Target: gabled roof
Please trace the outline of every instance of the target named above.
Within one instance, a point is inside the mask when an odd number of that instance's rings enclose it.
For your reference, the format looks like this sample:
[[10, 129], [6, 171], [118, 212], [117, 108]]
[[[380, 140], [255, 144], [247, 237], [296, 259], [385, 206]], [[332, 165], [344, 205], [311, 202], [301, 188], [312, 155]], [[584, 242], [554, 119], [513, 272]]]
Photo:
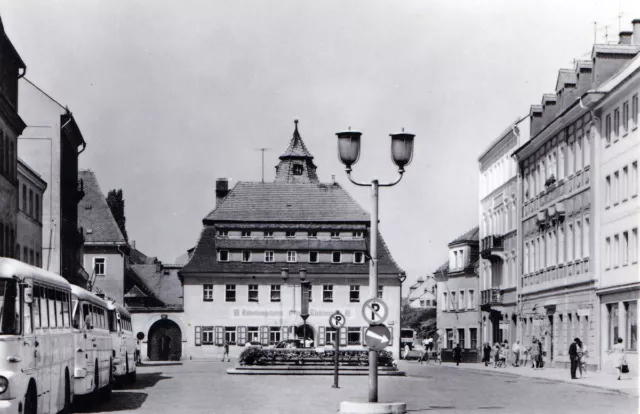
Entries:
[[476, 242], [476, 244], [479, 240], [479, 228], [480, 227], [476, 226], [460, 236], [449, 243], [449, 247], [455, 244], [458, 244], [468, 242]]
[[261, 222], [365, 222], [370, 220], [368, 213], [337, 183], [326, 184], [322, 183], [296, 184], [277, 182], [268, 183], [252, 182], [238, 182], [218, 207], [209, 214], [204, 220], [205, 224], [218, 221]]
[[89, 170], [80, 170], [77, 177], [83, 181], [85, 195], [78, 204], [78, 225], [82, 227], [85, 240], [85, 243], [92, 243], [125, 244], [126, 242], [114, 218], [98, 183], [95, 173]]
[[134, 285], [124, 296], [125, 298], [130, 297], [148, 297], [148, 295], [143, 292], [137, 285]]
[[158, 299], [168, 306], [178, 306], [182, 305], [183, 290], [182, 285], [178, 277], [176, 272], [170, 272], [166, 276], [161, 266], [143, 264], [145, 265], [132, 265], [130, 266], [133, 271], [144, 283], [147, 288], [153, 293], [154, 297]]
[[577, 76], [576, 72], [572, 69], [559, 69], [556, 85], [556, 91], [562, 90], [566, 84], [575, 85], [577, 82]]

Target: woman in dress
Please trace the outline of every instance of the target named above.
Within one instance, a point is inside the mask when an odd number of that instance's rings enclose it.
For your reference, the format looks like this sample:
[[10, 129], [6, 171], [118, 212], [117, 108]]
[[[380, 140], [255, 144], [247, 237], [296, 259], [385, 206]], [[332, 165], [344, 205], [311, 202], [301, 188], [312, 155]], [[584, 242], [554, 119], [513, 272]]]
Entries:
[[609, 354], [613, 354], [614, 358], [613, 362], [618, 374], [618, 380], [622, 379], [621, 378], [622, 370], [622, 366], [627, 364], [626, 363], [625, 351], [622, 338], [618, 338], [616, 343], [608, 353]]

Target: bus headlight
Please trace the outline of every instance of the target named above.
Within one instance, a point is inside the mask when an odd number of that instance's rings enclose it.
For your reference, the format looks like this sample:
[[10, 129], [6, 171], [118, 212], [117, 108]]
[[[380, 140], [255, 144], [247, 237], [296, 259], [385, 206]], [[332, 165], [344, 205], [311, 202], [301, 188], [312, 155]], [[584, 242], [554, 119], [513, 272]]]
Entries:
[[0, 394], [1, 394], [7, 391], [9, 383], [6, 377], [0, 376]]

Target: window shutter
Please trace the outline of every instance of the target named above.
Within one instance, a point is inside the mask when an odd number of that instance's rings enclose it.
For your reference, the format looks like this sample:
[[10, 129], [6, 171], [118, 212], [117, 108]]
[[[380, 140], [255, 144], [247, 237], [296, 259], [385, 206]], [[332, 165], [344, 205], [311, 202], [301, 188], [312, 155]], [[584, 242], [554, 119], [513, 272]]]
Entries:
[[288, 340], [289, 338], [289, 327], [285, 326], [284, 325], [281, 329], [282, 333], [282, 340]]
[[267, 326], [262, 326], [260, 327], [261, 341], [262, 345], [268, 346], [269, 344], [269, 327]]
[[242, 346], [246, 343], [246, 339], [247, 327], [243, 326], [240, 326], [236, 329], [238, 329], [238, 340], [237, 344], [240, 346]]
[[393, 328], [391, 327], [389, 327], [390, 335], [389, 346], [393, 345]]
[[347, 346], [347, 327], [340, 327], [337, 333], [340, 346]]
[[195, 346], [201, 346], [201, 326], [195, 326]]
[[215, 329], [216, 341], [216, 345], [222, 346], [223, 344], [224, 346], [224, 327], [220, 326], [216, 326]]
[[362, 327], [361, 332], [362, 330], [361, 337], [361, 344], [364, 346], [366, 346], [366, 342], [365, 340], [366, 336], [366, 332], [368, 328], [366, 327]]
[[319, 327], [318, 340], [318, 346], [325, 346], [325, 327]]

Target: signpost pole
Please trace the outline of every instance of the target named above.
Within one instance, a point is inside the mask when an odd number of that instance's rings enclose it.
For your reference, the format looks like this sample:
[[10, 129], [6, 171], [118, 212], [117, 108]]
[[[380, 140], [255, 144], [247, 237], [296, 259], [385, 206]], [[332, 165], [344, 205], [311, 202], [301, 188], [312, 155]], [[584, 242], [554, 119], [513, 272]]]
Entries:
[[336, 330], [336, 339], [335, 343], [334, 368], [334, 383], [332, 387], [333, 388], [339, 388], [338, 384], [339, 370], [339, 362], [340, 330], [341, 329], [343, 329], [339, 327]]
[[[371, 184], [372, 200], [372, 209], [370, 231], [370, 267], [369, 290], [369, 295], [372, 299], [377, 297], [378, 285], [378, 265], [377, 248], [378, 226], [378, 180], [373, 180]], [[378, 351], [371, 349], [369, 351], [369, 402], [378, 402]]]

